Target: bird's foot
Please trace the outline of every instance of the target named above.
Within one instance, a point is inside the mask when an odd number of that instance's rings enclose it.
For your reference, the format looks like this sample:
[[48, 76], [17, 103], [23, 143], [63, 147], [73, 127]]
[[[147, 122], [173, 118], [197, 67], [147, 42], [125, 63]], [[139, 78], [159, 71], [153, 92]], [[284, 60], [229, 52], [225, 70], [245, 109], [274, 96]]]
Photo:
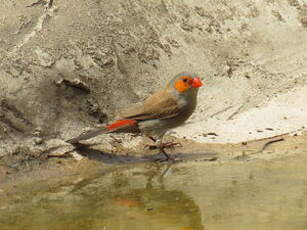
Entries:
[[163, 142], [160, 148], [165, 149], [165, 148], [169, 148], [182, 147], [182, 144], [178, 142], [165, 142], [164, 144]]
[[162, 150], [165, 149], [178, 147], [182, 147], [182, 144], [177, 142], [167, 142], [163, 143], [159, 145], [148, 145], [150, 144], [145, 145], [145, 149], [154, 150], [154, 149], [158, 149]]

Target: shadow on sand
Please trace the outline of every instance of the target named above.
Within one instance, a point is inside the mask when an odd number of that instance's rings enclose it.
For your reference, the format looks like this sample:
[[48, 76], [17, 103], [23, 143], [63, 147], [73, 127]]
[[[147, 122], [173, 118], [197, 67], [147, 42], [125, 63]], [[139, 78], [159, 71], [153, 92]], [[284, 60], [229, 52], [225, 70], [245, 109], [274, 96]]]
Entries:
[[181, 162], [194, 160], [207, 161], [214, 161], [218, 159], [217, 153], [208, 152], [202, 153], [182, 153], [184, 152], [172, 153], [170, 154], [171, 160], [164, 161], [165, 157], [162, 153], [154, 154], [149, 154], [143, 153], [145, 154], [140, 156], [126, 155], [118, 155], [115, 153], [111, 153], [91, 148], [96, 144], [83, 144], [79, 143], [75, 145], [76, 149], [74, 150], [79, 154], [92, 160], [100, 161], [107, 164], [126, 164], [130, 163], [153, 162], [174, 162], [172, 163]]

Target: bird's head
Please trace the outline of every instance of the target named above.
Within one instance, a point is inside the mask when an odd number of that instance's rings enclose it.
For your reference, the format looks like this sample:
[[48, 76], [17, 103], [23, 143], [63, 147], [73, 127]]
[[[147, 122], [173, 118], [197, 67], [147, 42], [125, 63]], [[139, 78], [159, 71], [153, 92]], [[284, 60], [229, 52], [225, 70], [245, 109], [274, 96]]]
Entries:
[[194, 93], [198, 91], [199, 87], [201, 87], [203, 84], [197, 74], [191, 73], [180, 73], [173, 78], [168, 85], [168, 87], [173, 87], [177, 93], [182, 94], [190, 93]]

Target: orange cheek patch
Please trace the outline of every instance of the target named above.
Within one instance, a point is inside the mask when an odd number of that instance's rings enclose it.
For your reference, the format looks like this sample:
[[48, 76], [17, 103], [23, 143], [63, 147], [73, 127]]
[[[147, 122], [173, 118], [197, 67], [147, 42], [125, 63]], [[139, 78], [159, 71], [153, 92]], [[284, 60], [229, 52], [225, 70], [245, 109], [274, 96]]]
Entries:
[[186, 91], [188, 88], [189, 87], [188, 84], [180, 80], [180, 81], [175, 82], [175, 88], [178, 90], [176, 91], [182, 92]]

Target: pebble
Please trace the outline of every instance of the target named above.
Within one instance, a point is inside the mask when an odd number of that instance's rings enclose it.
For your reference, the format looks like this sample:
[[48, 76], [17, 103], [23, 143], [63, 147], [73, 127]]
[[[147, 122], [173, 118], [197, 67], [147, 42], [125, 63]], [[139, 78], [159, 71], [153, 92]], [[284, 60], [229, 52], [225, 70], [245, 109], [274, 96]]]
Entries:
[[33, 140], [36, 145], [41, 145], [43, 143], [43, 139], [40, 137], [34, 137]]

